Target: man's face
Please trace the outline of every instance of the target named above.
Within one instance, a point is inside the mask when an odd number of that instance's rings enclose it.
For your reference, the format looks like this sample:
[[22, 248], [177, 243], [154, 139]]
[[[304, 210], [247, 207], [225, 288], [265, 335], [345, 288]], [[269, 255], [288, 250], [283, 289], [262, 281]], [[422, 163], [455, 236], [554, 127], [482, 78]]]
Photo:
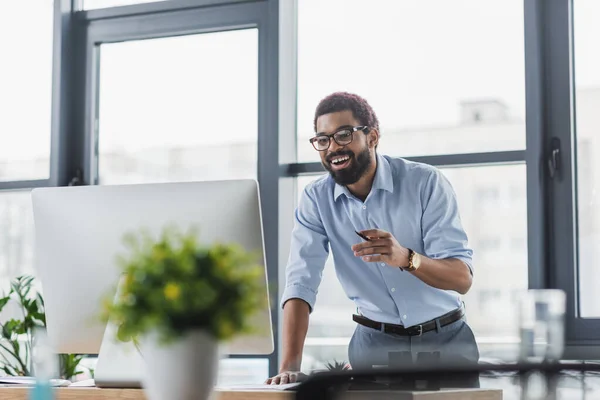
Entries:
[[[352, 132], [352, 142], [344, 146], [338, 144], [331, 137], [329, 148], [324, 151], [320, 151], [321, 161], [336, 183], [345, 186], [356, 183], [365, 173], [373, 161], [374, 153], [373, 146], [368, 146], [370, 136], [377, 134], [374, 131], [366, 135], [361, 131]], [[356, 119], [355, 121], [351, 110], [321, 115], [317, 120], [317, 135], [325, 134], [329, 135], [344, 129], [362, 125]], [[344, 162], [342, 157], [348, 157]]]

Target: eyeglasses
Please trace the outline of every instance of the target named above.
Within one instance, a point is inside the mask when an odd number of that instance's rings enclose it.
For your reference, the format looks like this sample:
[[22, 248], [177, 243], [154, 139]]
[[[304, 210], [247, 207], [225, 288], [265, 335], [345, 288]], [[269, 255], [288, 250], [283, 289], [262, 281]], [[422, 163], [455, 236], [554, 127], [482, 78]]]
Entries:
[[355, 126], [357, 127], [346, 128], [342, 129], [331, 134], [321, 134], [314, 137], [309, 140], [310, 142], [317, 151], [326, 151], [330, 146], [331, 141], [332, 137], [337, 144], [341, 146], [345, 146], [351, 143], [353, 139], [353, 133], [357, 131], [364, 131], [365, 135], [369, 130], [369, 126]]

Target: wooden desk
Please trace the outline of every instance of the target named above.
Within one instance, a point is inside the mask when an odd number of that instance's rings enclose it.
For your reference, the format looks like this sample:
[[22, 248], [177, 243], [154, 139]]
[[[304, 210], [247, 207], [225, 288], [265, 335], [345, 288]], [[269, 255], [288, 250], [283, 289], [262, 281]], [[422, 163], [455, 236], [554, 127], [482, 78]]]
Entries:
[[[502, 400], [502, 391], [493, 389], [465, 389], [461, 390], [446, 390], [437, 392], [375, 391], [360, 391], [348, 392], [339, 398], [351, 400], [480, 400]], [[142, 389], [109, 389], [87, 388], [60, 388], [56, 390], [56, 400], [146, 400]], [[294, 400], [294, 392], [288, 391], [220, 391], [216, 390], [213, 400]], [[28, 388], [20, 388], [0, 387], [0, 400], [28, 400]]]

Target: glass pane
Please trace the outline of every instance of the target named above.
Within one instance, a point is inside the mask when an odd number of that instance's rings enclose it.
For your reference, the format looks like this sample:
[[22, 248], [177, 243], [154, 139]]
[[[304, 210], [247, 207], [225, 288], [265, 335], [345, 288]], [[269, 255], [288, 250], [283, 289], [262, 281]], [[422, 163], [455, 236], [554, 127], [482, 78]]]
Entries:
[[598, 160], [600, 153], [600, 137], [598, 133], [600, 128], [600, 54], [598, 50], [598, 38], [600, 38], [600, 26], [597, 22], [600, 17], [600, 2], [593, 0], [574, 0], [574, 33], [576, 96], [577, 175], [578, 209], [580, 310], [582, 317], [600, 317], [600, 303], [596, 298], [597, 284], [600, 280], [600, 214], [600, 164]]
[[33, 274], [34, 268], [33, 263], [34, 227], [30, 191], [15, 191], [13, 192], [0, 192], [0, 294], [9, 288], [9, 282], [14, 278], [23, 274]]
[[[526, 173], [525, 165], [472, 167], [443, 169], [443, 173], [449, 178], [456, 192], [464, 228], [469, 237], [470, 246], [474, 249], [474, 279], [472, 288], [464, 297], [468, 321], [476, 336], [482, 357], [516, 361], [518, 347], [517, 316], [515, 309], [517, 292], [528, 287], [527, 256]], [[336, 277], [331, 256], [326, 264], [314, 311], [311, 316], [303, 360], [303, 370], [323, 368], [323, 364], [335, 360], [348, 360], [347, 347], [355, 326], [350, 316], [355, 312], [355, 306], [345, 295]], [[314, 177], [299, 177], [297, 181], [299, 194]]]
[[381, 133], [380, 149], [385, 154], [406, 156], [512, 150], [525, 148], [525, 107], [523, 1], [437, 0], [422, 1], [404, 0], [374, 0], [367, 2], [360, 0], [299, 0], [298, 29], [298, 161], [319, 161], [318, 153], [308, 144], [308, 138], [314, 134], [313, 119], [316, 106], [323, 97], [335, 91], [355, 92], [367, 99], [378, 116]]
[[231, 358], [221, 360], [219, 366], [218, 385], [223, 386], [230, 386], [250, 384], [262, 384], [268, 377], [269, 360], [266, 358], [249, 358], [235, 359]]
[[468, 321], [476, 336], [482, 357], [516, 361], [519, 341], [516, 306], [519, 291], [528, 289], [526, 165], [515, 165], [453, 168], [443, 169], [444, 174], [448, 177], [454, 188], [459, 204], [463, 226], [468, 235], [470, 245], [473, 249], [474, 280], [471, 289], [464, 297]]
[[101, 45], [101, 60], [99, 126], [99, 183], [104, 184], [117, 184], [240, 178], [255, 178], [257, 165], [257, 124], [258, 106], [257, 29], [244, 30]]
[[159, 2], [166, 1], [164, 0], [82, 0], [82, 10], [88, 10], [120, 6], [138, 4], [144, 3]]
[[0, 66], [0, 181], [13, 181], [49, 178], [49, 168], [51, 120], [53, 0], [35, 0], [33, 1], [0, 1], [0, 47], [2, 51]]

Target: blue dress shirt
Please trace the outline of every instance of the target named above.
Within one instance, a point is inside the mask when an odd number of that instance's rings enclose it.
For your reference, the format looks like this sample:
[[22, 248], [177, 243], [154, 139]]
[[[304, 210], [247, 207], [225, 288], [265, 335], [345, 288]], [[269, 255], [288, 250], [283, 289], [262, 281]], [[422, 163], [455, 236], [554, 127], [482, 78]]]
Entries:
[[329, 174], [317, 179], [305, 188], [295, 214], [295, 222], [292, 234], [290, 254], [286, 270], [286, 285], [281, 301], [281, 307], [291, 298], [303, 299], [313, 310], [326, 259], [331, 249], [338, 278], [349, 299], [353, 300], [361, 314], [375, 321], [412, 326], [438, 317], [459, 307], [462, 301], [458, 292], [431, 287], [412, 274], [382, 263], [366, 262], [354, 255], [351, 246], [362, 241], [354, 232], [369, 229], [381, 229], [392, 233], [401, 245], [433, 259], [455, 258], [464, 261], [472, 269], [472, 250], [468, 248], [467, 237], [462, 227], [455, 193], [449, 182], [439, 170], [429, 165], [412, 162], [399, 158], [377, 155], [377, 168], [371, 191], [364, 202], [355, 197], [343, 186], [336, 184]]

